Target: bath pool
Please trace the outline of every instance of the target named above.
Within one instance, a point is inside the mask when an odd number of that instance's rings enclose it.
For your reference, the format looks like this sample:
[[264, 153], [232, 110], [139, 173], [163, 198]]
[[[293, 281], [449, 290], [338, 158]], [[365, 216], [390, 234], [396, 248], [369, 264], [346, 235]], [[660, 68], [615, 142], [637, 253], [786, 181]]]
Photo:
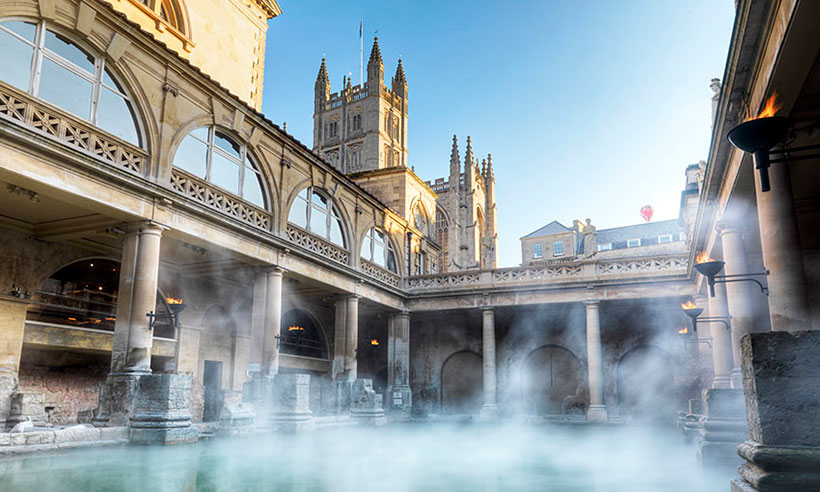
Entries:
[[289, 491], [591, 491], [727, 491], [731, 473], [703, 470], [696, 461], [694, 448], [684, 445], [675, 430], [650, 427], [487, 424], [409, 424], [375, 428], [330, 428], [307, 433], [235, 440], [216, 440], [178, 447], [146, 447], [130, 446], [79, 450], [0, 460], [0, 490], [7, 492], [30, 491]]

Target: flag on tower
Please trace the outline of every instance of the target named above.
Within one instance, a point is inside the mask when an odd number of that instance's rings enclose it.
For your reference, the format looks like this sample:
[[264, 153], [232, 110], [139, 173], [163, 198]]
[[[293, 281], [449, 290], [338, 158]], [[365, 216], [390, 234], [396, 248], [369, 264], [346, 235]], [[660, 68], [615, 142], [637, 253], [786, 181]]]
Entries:
[[363, 87], [363, 18], [361, 18], [360, 21], [359, 35], [360, 37], [360, 87]]

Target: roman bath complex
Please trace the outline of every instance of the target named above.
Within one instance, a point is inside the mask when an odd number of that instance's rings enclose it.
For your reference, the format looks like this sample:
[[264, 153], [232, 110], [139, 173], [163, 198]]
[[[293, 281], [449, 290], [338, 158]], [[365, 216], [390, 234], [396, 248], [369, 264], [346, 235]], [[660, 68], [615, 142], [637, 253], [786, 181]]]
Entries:
[[[380, 46], [390, 42], [388, 33], [372, 41], [362, 84], [331, 87], [330, 59], [316, 60], [312, 142], [300, 142], [261, 112], [266, 29], [282, 9], [274, 0], [0, 0], [0, 428], [0, 454], [33, 445], [55, 449], [62, 440], [176, 444], [200, 439], [340, 425], [457, 419], [609, 424], [653, 421], [680, 427], [704, 465], [740, 466], [732, 490], [820, 490], [820, 336], [820, 222], [820, 3], [813, 0], [739, 1], [724, 73], [712, 82], [713, 130], [709, 154], [699, 163], [659, 162], [681, 168], [679, 219], [603, 230], [586, 217], [565, 225], [547, 218], [521, 234], [521, 265], [498, 268], [495, 169], [516, 164], [502, 161], [467, 135], [453, 136], [451, 148], [441, 148], [440, 176], [416, 176], [407, 137], [412, 69], [393, 59], [387, 76]], [[29, 432], [8, 433], [15, 425], [32, 422]]]

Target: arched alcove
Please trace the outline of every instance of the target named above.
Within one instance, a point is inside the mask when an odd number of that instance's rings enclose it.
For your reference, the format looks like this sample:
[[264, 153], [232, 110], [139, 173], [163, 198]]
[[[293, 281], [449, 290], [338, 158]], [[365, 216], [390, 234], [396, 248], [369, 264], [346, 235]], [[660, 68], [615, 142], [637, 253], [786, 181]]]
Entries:
[[279, 343], [281, 353], [321, 359], [327, 359], [328, 350], [323, 331], [320, 325], [314, 316], [304, 309], [295, 308], [287, 312], [282, 318], [280, 339]]
[[585, 402], [584, 367], [580, 360], [570, 351], [562, 347], [554, 345], [547, 345], [535, 349], [527, 356], [522, 369], [524, 408], [528, 413], [539, 415], [559, 415], [570, 413], [572, 409], [577, 408]]
[[671, 417], [678, 406], [675, 395], [673, 362], [668, 354], [659, 348], [648, 345], [640, 345], [630, 350], [622, 356], [618, 364], [617, 375], [618, 401], [620, 413], [639, 417]]
[[483, 364], [482, 357], [474, 352], [462, 351], [452, 355], [444, 362], [441, 372], [441, 405], [442, 413], [449, 414], [477, 414], [482, 406], [483, 396]]

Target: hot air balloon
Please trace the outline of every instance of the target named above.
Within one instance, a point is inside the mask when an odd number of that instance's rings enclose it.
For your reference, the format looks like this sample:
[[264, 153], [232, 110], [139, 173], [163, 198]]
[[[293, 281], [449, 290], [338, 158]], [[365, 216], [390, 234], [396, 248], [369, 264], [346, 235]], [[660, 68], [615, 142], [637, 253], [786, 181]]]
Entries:
[[654, 213], [654, 208], [650, 205], [644, 205], [640, 210], [640, 214], [646, 222], [650, 222]]

